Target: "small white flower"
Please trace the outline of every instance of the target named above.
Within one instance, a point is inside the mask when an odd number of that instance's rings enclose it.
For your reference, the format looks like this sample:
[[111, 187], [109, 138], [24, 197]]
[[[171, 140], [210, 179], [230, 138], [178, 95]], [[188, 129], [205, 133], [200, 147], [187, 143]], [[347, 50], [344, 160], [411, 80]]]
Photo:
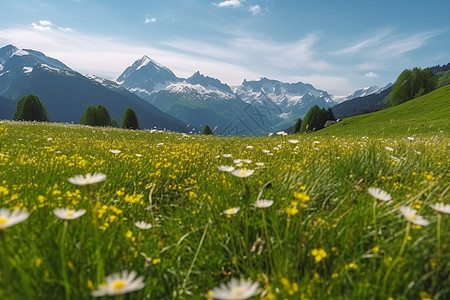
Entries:
[[253, 149], [253, 146], [249, 145], [245, 147], [248, 149]]
[[141, 154], [135, 154], [135, 156], [139, 157], [143, 157], [142, 156]]
[[254, 170], [252, 170], [238, 169], [233, 171], [230, 173], [237, 177], [242, 178], [244, 178], [250, 176], [254, 173]]
[[235, 168], [231, 166], [225, 165], [220, 165], [222, 166], [218, 166], [218, 170], [220, 171], [227, 172], [231, 172], [235, 170]]
[[414, 137], [407, 137], [407, 139], [413, 141], [414, 139]]
[[91, 292], [91, 295], [95, 297], [112, 296], [124, 294], [142, 289], [145, 285], [143, 276], [139, 276], [135, 271], [129, 271], [125, 270], [120, 273], [116, 273], [106, 276], [106, 283], [98, 286], [97, 290]]
[[286, 133], [283, 131], [279, 131], [275, 134], [279, 135], [283, 135]]
[[368, 192], [375, 198], [382, 201], [390, 201], [391, 199], [391, 198], [390, 194], [389, 194], [383, 190], [379, 188], [370, 187], [369, 189], [368, 187]]
[[158, 143], [157, 146], [163, 146], [165, 144], [163, 143]]
[[233, 156], [230, 154], [223, 154], [222, 156], [226, 158], [230, 158]]
[[431, 208], [439, 212], [447, 214], [450, 214], [450, 205], [439, 202], [440, 203], [437, 203], [430, 205]]
[[262, 150], [264, 153], [270, 153], [270, 150], [267, 150], [266, 149]]
[[136, 223], [135, 221], [135, 226], [141, 229], [146, 230], [152, 228], [152, 225], [149, 223], [147, 223], [143, 221], [137, 221]]
[[400, 209], [400, 211], [406, 219], [414, 224], [423, 226], [427, 226], [429, 223], [429, 221], [428, 221], [421, 216], [416, 214], [417, 212], [418, 211], [407, 206], [402, 206], [398, 209]]
[[61, 219], [68, 220], [72, 220], [77, 218], [85, 214], [86, 212], [87, 211], [83, 209], [79, 210], [76, 210], [64, 208], [57, 208], [53, 210], [54, 215]]
[[232, 278], [229, 282], [223, 283], [217, 287], [214, 288], [212, 292], [211, 297], [215, 299], [230, 300], [242, 300], [250, 298], [259, 294], [260, 292], [259, 287], [259, 283], [248, 280]]
[[233, 162], [236, 164], [242, 163], [243, 162], [248, 164], [251, 163], [251, 160], [247, 159], [235, 159]]
[[287, 141], [293, 144], [295, 144], [299, 142], [299, 140], [292, 139], [290, 140]]
[[240, 167], [244, 164], [241, 162], [236, 164], [237, 167]]
[[256, 162], [255, 165], [258, 166], [264, 166], [264, 163], [262, 162]]
[[273, 200], [269, 200], [261, 199], [256, 201], [255, 200], [254, 206], [260, 208], [266, 208], [270, 207], [273, 203]]
[[68, 179], [69, 182], [73, 184], [83, 186], [92, 184], [100, 182], [105, 180], [106, 179], [106, 175], [101, 173], [95, 173], [92, 175], [88, 172], [85, 176], [81, 175], [77, 175]]
[[385, 149], [392, 152], [394, 151], [394, 149], [388, 146], [386, 146]]
[[223, 214], [228, 215], [233, 215], [237, 213], [240, 209], [240, 207], [231, 207], [233, 208], [229, 208], [223, 211]]
[[18, 209], [11, 211], [8, 209], [4, 208], [0, 208], [0, 230], [2, 230], [24, 221], [29, 217], [29, 213], [23, 210]]
[[121, 150], [113, 149], [111, 149], [108, 151], [114, 154], [118, 154], [121, 153]]

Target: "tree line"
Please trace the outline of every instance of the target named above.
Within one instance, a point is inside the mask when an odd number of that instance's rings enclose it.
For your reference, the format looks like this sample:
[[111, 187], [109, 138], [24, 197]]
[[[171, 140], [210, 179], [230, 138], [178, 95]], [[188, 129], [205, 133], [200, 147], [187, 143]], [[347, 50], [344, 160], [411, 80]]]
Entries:
[[[46, 108], [36, 95], [31, 94], [19, 99], [16, 110], [13, 116], [13, 120], [22, 121], [33, 121], [50, 122]], [[106, 107], [102, 105], [98, 105], [96, 106], [90, 106], [86, 108], [80, 120], [80, 124], [92, 126], [104, 126], [119, 127], [117, 120], [111, 118], [109, 113]], [[140, 127], [136, 113], [129, 107], [124, 113], [122, 117], [120, 127], [126, 129], [139, 129]]]

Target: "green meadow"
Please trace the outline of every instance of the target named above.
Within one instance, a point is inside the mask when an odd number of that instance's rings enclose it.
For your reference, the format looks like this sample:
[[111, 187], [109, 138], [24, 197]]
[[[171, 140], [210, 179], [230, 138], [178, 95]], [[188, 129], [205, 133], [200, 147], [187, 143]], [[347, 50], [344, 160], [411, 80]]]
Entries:
[[[0, 299], [88, 299], [108, 275], [127, 270], [142, 276], [145, 286], [128, 294], [113, 296], [119, 299], [212, 299], [214, 288], [235, 278], [244, 278], [259, 285], [252, 299], [450, 299], [450, 215], [430, 207], [437, 203], [450, 204], [449, 105], [450, 91], [447, 87], [396, 107], [375, 113], [347, 119], [320, 132], [298, 135], [247, 138], [203, 136], [144, 130], [136, 131], [73, 125], [0, 121], [0, 208], [25, 210], [30, 214], [27, 219], [6, 228], [7, 217], [0, 215]], [[105, 180], [83, 186], [69, 182], [69, 178], [88, 173], [106, 174]], [[86, 213], [75, 219], [63, 219], [53, 214], [56, 208], [84, 209]], [[390, 199], [378, 199], [369, 194], [369, 188], [379, 188], [390, 195]], [[239, 171], [235, 174], [219, 170], [218, 166], [231, 166]], [[151, 228], [143, 229], [134, 224], [141, 220]], [[400, 207], [415, 209], [405, 216]], [[266, 207], [254, 206], [264, 202]], [[423, 218], [427, 224], [418, 225]]]

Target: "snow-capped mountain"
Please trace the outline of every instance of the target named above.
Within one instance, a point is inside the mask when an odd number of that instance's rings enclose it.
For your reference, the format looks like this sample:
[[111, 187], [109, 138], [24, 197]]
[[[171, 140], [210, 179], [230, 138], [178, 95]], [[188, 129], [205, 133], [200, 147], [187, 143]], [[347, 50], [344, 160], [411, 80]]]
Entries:
[[[245, 110], [248, 105], [234, 94], [229, 86], [216, 79], [200, 74], [200, 72], [196, 72], [189, 78], [177, 83], [171, 85], [146, 97], [148, 101], [163, 111], [191, 125], [198, 130], [207, 125], [214, 129], [216, 134], [226, 135], [233, 134], [227, 130], [233, 125], [236, 118], [246, 118]], [[238, 133], [241, 135], [255, 135], [264, 133], [264, 127], [259, 128], [251, 119], [247, 118], [248, 120], [246, 126], [242, 126]]]
[[0, 95], [8, 95], [8, 90], [17, 78], [23, 78], [30, 74], [36, 66], [41, 65], [51, 68], [56, 68], [63, 71], [72, 71], [70, 68], [58, 60], [51, 58], [40, 52], [28, 49], [19, 49], [12, 45], [8, 45], [0, 49]]
[[341, 102], [346, 101], [353, 99], [368, 96], [374, 94], [379, 94], [393, 85], [392, 83], [388, 83], [387, 85], [383, 87], [373, 86], [368, 87], [357, 90], [350, 94], [344, 97], [337, 98], [336, 100], [338, 99], [341, 100], [337, 102]]
[[256, 81], [249, 81], [245, 80], [242, 84], [234, 89], [235, 94], [247, 103], [265, 110], [270, 110], [272, 115], [274, 114], [283, 119], [291, 121], [303, 117], [307, 112], [311, 106], [316, 105], [327, 108], [337, 104], [327, 92], [315, 89], [312, 85], [300, 82], [296, 83], [285, 83], [275, 80], [271, 80], [266, 78], [262, 78]]
[[144, 98], [145, 96], [163, 89], [172, 84], [181, 81], [171, 70], [163, 66], [151, 59], [147, 56], [143, 56], [142, 58], [136, 61], [121, 74], [117, 79], [117, 83], [134, 93]]

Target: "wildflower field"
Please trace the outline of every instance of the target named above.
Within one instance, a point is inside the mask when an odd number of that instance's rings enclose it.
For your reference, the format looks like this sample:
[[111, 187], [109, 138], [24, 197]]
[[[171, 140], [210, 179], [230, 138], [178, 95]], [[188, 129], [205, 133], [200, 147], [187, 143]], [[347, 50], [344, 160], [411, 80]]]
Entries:
[[132, 299], [450, 299], [450, 201], [449, 138], [447, 133], [380, 136], [351, 136], [316, 134], [254, 138], [224, 138], [153, 131], [132, 131], [56, 124], [0, 122], [0, 299], [88, 299], [92, 297], [114, 297]]

